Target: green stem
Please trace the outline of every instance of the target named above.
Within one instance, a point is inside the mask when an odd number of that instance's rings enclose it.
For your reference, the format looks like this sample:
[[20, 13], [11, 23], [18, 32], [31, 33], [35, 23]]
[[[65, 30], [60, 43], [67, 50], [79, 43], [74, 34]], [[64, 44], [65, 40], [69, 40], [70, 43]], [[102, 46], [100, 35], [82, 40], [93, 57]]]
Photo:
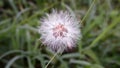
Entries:
[[45, 68], [49, 67], [48, 66], [57, 55], [60, 51], [61, 50], [60, 48], [50, 60], [45, 67]]
[[91, 5], [87, 12], [81, 21], [81, 25], [85, 19], [88, 15], [88, 14], [92, 8], [95, 2], [95, 0], [94, 0]]

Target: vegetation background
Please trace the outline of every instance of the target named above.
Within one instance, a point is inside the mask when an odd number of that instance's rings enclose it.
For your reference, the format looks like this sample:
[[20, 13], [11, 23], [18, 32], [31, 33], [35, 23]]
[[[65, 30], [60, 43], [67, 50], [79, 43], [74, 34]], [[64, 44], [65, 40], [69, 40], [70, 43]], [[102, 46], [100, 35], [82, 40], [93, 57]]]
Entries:
[[[71, 12], [71, 13], [75, 13], [78, 19], [80, 20], [84, 18], [84, 20], [82, 23], [81, 29], [82, 33], [82, 40], [78, 41], [77, 47], [73, 51], [65, 53], [61, 55], [57, 55], [47, 68], [120, 68], [120, 0], [95, 0], [93, 6], [93, 0], [0, 0], [0, 68], [44, 68], [50, 59], [53, 57], [54, 53], [50, 52], [46, 47], [42, 46], [40, 40], [39, 42], [40, 35], [37, 31], [38, 26], [40, 25], [39, 22], [40, 18], [45, 15], [46, 11], [48, 13], [54, 8], [61, 10], [67, 10]], [[87, 12], [90, 7], [91, 5], [91, 11], [90, 9], [88, 14]]]

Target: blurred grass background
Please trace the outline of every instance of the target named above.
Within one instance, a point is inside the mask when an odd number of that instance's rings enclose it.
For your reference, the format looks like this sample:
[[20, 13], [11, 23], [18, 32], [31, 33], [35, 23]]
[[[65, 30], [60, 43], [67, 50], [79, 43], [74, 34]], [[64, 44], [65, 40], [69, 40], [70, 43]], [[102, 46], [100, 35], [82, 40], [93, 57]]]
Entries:
[[[42, 46], [40, 41], [38, 40], [40, 37], [39, 32], [38, 34], [37, 29], [39, 25], [39, 21], [41, 17], [45, 15], [46, 12], [50, 12], [52, 8], [58, 9], [61, 10], [67, 10], [76, 14], [77, 17], [80, 21], [86, 14], [86, 13], [93, 1], [94, 0], [0, 0], [0, 68], [44, 68], [47, 63], [52, 57], [54, 54], [47, 49], [45, 48], [47, 47]], [[85, 19], [82, 23], [81, 32], [82, 30], [82, 40], [77, 42], [79, 43], [78, 44], [75, 50], [71, 52], [67, 53], [63, 53], [62, 55], [58, 55], [50, 64], [47, 68], [120, 68], [120, 0], [96, 0], [93, 6]]]

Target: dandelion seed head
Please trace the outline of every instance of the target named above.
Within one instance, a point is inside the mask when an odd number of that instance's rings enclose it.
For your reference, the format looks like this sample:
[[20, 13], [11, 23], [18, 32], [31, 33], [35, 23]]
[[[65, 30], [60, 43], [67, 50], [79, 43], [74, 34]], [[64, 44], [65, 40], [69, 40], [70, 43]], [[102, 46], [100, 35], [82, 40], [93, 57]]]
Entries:
[[69, 49], [71, 49], [76, 46], [77, 41], [81, 38], [81, 34], [80, 30], [79, 26], [80, 27], [79, 21], [67, 11], [59, 11], [53, 10], [52, 13], [48, 14], [40, 20], [40, 24], [41, 24], [38, 30], [39, 30], [40, 35], [41, 33], [41, 38], [40, 38], [43, 44], [45, 45], [53, 51], [59, 51], [57, 50], [61, 49], [61, 51]]

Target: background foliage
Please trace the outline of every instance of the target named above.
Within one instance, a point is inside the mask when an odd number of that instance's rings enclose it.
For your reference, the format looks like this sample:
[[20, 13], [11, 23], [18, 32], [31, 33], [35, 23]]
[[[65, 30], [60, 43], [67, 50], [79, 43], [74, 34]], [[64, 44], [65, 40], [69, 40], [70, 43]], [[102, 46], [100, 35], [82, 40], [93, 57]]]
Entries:
[[[93, 0], [0, 0], [0, 68], [44, 68], [48, 61], [52, 58], [54, 54], [44, 47], [39, 40], [40, 36], [37, 30], [39, 23], [39, 19], [43, 16], [44, 16], [46, 12], [50, 12], [52, 8], [60, 9], [64, 10], [68, 10], [72, 13], [75, 13], [78, 19], [81, 20], [86, 14]], [[120, 66], [120, 15], [120, 0], [96, 0], [93, 6], [82, 23], [82, 28], [81, 26], [82, 34], [82, 40], [78, 42], [77, 48], [70, 52], [64, 53], [61, 55], [57, 55], [53, 61], [52, 61], [48, 67], [49, 68], [119, 68]]]

